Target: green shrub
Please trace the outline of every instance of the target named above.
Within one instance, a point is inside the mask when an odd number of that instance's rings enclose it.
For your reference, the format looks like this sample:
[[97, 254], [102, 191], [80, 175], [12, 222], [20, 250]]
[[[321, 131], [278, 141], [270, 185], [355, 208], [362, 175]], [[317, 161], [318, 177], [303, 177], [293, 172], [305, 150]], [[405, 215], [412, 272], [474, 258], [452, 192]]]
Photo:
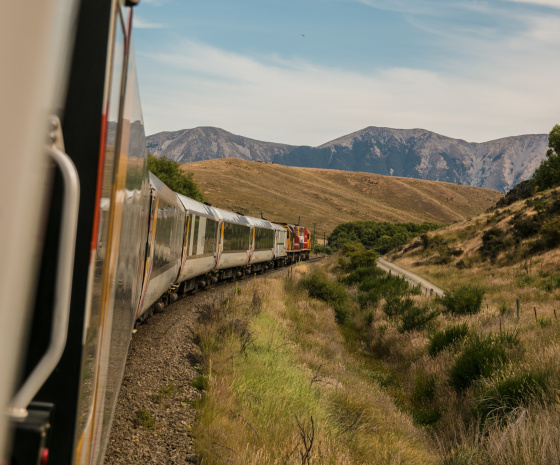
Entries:
[[482, 337], [475, 334], [467, 343], [460, 354], [456, 359], [450, 370], [449, 377], [450, 384], [459, 392], [469, 387], [477, 379], [490, 376], [499, 366], [506, 362], [507, 356], [503, 344], [495, 338], [490, 336]]
[[134, 421], [136, 428], [140, 426], [146, 429], [150, 430], [155, 428], [155, 423], [151, 415], [147, 410], [143, 409], [138, 409], [136, 412], [136, 417]]
[[485, 292], [481, 287], [475, 286], [462, 286], [455, 290], [446, 292], [443, 297], [438, 299], [447, 311], [453, 314], [475, 314], [480, 312], [483, 299]]
[[365, 277], [358, 287], [358, 301], [362, 308], [370, 304], [373, 305], [377, 305], [383, 296], [387, 299], [403, 296], [410, 292], [411, 288], [407, 281], [403, 278], [393, 275], [384, 274], [383, 276], [373, 276]]
[[157, 158], [148, 153], [148, 169], [172, 190], [179, 193], [204, 203], [206, 200], [193, 178], [193, 173], [185, 173], [180, 167], [178, 163], [165, 157]]
[[555, 217], [545, 222], [540, 229], [542, 239], [550, 249], [559, 245], [560, 245], [560, 217]]
[[512, 227], [514, 237], [518, 239], [525, 239], [535, 235], [539, 230], [541, 226], [541, 223], [536, 215], [527, 216], [522, 212], [515, 214], [510, 223]]
[[483, 233], [482, 238], [482, 245], [479, 250], [480, 254], [483, 259], [488, 259], [493, 262], [496, 260], [500, 252], [509, 248], [512, 242], [509, 238], [507, 232], [499, 228], [492, 227]]
[[379, 278], [386, 274], [382, 270], [375, 266], [371, 267], [358, 267], [345, 277], [340, 279], [340, 283], [341, 282], [347, 285], [350, 285], [362, 283], [366, 278]]
[[392, 318], [400, 316], [414, 308], [414, 301], [409, 298], [404, 298], [404, 299], [399, 296], [389, 296], [386, 300], [383, 306], [383, 311], [388, 317]]
[[503, 345], [509, 347], [514, 347], [520, 345], [520, 338], [517, 330], [507, 330], [500, 333], [496, 338], [497, 341]]
[[346, 323], [351, 311], [350, 297], [348, 291], [344, 285], [337, 281], [330, 280], [323, 274], [319, 272], [315, 272], [300, 281], [302, 285], [308, 292], [309, 296], [326, 302], [332, 305], [335, 312], [335, 316], [337, 323], [342, 324]]
[[203, 390], [205, 385], [206, 380], [206, 376], [202, 375], [199, 375], [190, 382], [191, 386], [199, 390]]
[[535, 191], [529, 180], [526, 180], [521, 182], [516, 185], [502, 198], [497, 202], [495, 207], [499, 208], [507, 206], [519, 200], [523, 200], [529, 198], [534, 195]]
[[540, 285], [540, 287], [549, 292], [553, 292], [552, 291], [560, 288], [560, 275], [552, 275], [554, 276], [550, 276], [544, 280], [543, 281]]
[[429, 337], [428, 352], [430, 356], [435, 356], [446, 348], [464, 339], [469, 333], [468, 324], [464, 323], [463, 324], [451, 326], [443, 330], [432, 333]]
[[483, 419], [490, 417], [503, 417], [507, 415], [516, 408], [535, 402], [543, 403], [548, 389], [548, 372], [535, 370], [503, 375], [490, 385], [483, 389], [476, 395], [477, 405], [477, 410]]
[[510, 306], [504, 302], [503, 302], [499, 305], [498, 310], [501, 317], [502, 315], [502, 317], [513, 313], [513, 308], [514, 307]]
[[[413, 306], [405, 309], [401, 315], [398, 327], [398, 331], [402, 333], [417, 330], [422, 330], [430, 327], [433, 321], [438, 315], [438, 311], [430, 311], [429, 306], [419, 306], [413, 305]], [[406, 300], [411, 300], [407, 298]]]

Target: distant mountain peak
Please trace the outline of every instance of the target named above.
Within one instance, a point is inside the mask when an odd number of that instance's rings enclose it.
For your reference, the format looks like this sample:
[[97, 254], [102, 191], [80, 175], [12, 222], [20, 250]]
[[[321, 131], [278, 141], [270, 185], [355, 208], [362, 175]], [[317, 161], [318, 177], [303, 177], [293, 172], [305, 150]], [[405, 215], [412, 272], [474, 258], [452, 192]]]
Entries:
[[505, 192], [521, 181], [528, 179], [545, 158], [548, 141], [547, 134], [532, 134], [508, 137], [481, 143], [470, 142], [445, 136], [422, 128], [403, 129], [369, 126], [316, 147], [290, 145], [260, 141], [233, 134], [223, 129], [205, 126], [189, 129], [157, 133], [147, 138], [148, 150], [155, 155], [163, 155], [180, 163], [231, 157], [295, 166], [347, 170], [448, 182], [490, 188]]

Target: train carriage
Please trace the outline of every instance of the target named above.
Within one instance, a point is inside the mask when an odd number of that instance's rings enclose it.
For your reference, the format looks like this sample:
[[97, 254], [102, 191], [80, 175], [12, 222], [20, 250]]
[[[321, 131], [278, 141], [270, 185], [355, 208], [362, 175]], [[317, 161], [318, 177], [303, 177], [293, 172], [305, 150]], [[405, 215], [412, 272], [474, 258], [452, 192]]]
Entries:
[[220, 279], [243, 276], [250, 259], [251, 247], [251, 228], [245, 216], [217, 208], [212, 207], [215, 214], [220, 220], [220, 239], [218, 247], [218, 256], [216, 266], [216, 271]]
[[178, 198], [176, 194], [152, 173], [149, 173], [151, 191], [150, 222], [147, 243], [147, 249], [145, 271], [146, 278], [144, 283], [141, 301], [136, 317], [138, 318], [150, 309], [175, 283], [179, 274], [183, 256], [184, 243], [186, 239], [185, 228], [186, 213], [183, 205]]
[[250, 217], [246, 217], [246, 219], [250, 225], [252, 231], [251, 258], [250, 256], [251, 271], [262, 271], [267, 269], [273, 265], [275, 233], [271, 222], [261, 219]]
[[282, 226], [278, 224], [272, 223], [275, 232], [274, 253], [274, 259], [276, 265], [285, 265], [287, 262], [287, 249], [288, 233], [286, 229]]
[[220, 218], [216, 216], [214, 208], [180, 194], [176, 194], [186, 211], [187, 215], [185, 226], [186, 230], [186, 236], [181, 267], [177, 282], [180, 286], [180, 292], [184, 293], [207, 285], [218, 280], [210, 274], [216, 267], [220, 229]]

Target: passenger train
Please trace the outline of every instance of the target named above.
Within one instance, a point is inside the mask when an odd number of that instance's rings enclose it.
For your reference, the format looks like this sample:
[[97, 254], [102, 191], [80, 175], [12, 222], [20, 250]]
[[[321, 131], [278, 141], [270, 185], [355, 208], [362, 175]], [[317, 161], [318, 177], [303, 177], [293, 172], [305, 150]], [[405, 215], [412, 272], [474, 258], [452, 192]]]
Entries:
[[0, 18], [2, 81], [0, 87], [0, 137], [4, 195], [0, 213], [0, 465], [48, 464], [103, 464], [133, 326], [186, 293], [226, 279], [234, 279], [309, 257], [309, 230], [296, 225], [278, 224], [215, 208], [175, 193], [147, 171], [146, 144], [137, 80], [132, 29], [135, 0], [44, 0], [34, 3], [15, 1], [2, 4]]

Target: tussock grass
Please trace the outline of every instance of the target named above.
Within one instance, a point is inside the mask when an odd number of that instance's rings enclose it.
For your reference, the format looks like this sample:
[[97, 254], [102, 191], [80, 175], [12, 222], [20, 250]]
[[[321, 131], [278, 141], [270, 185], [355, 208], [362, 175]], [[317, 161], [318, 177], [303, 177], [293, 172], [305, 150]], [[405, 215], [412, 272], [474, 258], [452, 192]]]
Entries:
[[[297, 266], [289, 279], [271, 279], [254, 283], [253, 287], [234, 297], [227, 296], [221, 301], [229, 307], [219, 312], [221, 318], [207, 318], [199, 330], [200, 343], [206, 360], [204, 395], [198, 406], [200, 414], [195, 433], [199, 458], [202, 463], [267, 464], [368, 464], [423, 464], [438, 463], [438, 456], [429, 445], [427, 434], [414, 426], [409, 416], [400, 411], [369, 371], [363, 370], [363, 359], [349, 351], [340, 325], [336, 322], [333, 304], [308, 297], [307, 291], [297, 283], [300, 276], [309, 276], [306, 268]], [[244, 353], [240, 353], [239, 330], [219, 331], [225, 320], [248, 320], [247, 328], [255, 338]], [[247, 317], [252, 298], [250, 294], [257, 290], [262, 297], [262, 311]]]

